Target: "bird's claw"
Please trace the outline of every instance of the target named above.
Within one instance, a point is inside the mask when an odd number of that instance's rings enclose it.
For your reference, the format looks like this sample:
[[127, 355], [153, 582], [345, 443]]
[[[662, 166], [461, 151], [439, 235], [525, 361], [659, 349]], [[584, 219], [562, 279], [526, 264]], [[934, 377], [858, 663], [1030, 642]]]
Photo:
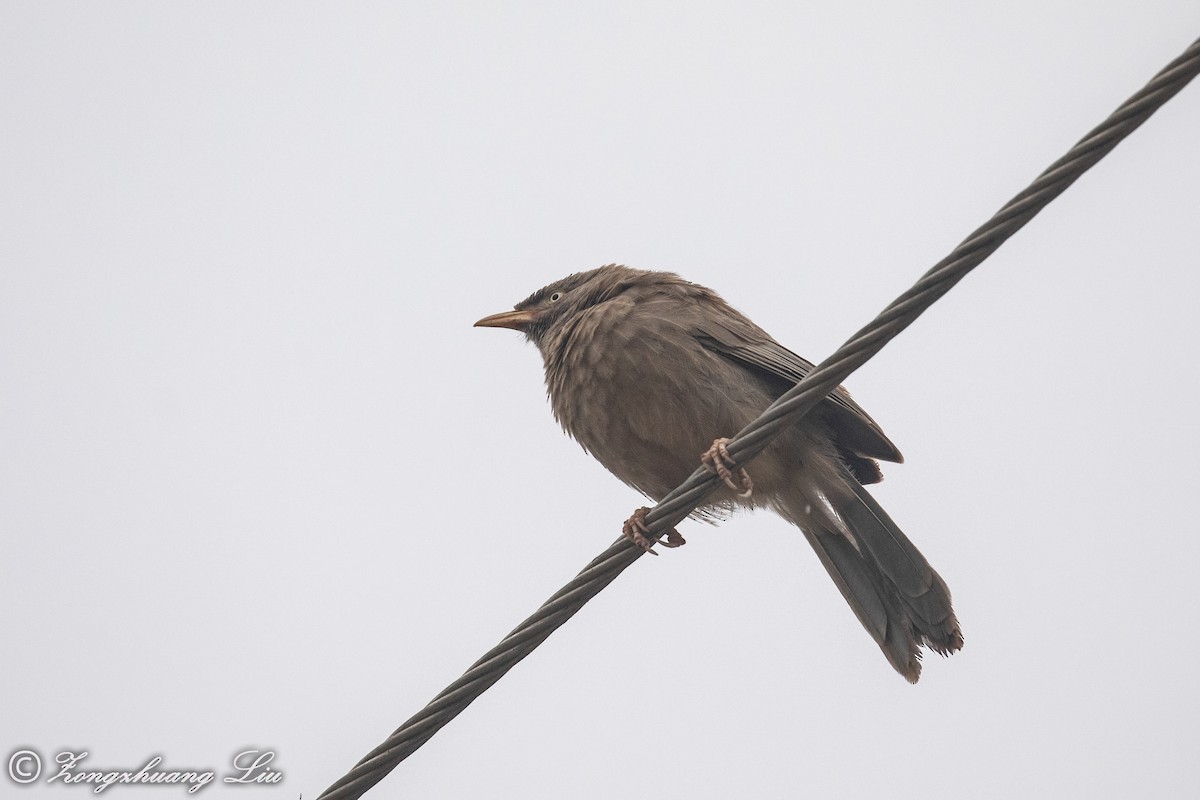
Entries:
[[[723, 480], [725, 484], [741, 498], [749, 498], [753, 492], [753, 483], [746, 469], [739, 467], [729, 453], [727, 445], [730, 440], [722, 437], [715, 440], [710, 448], [701, 455], [701, 463]], [[730, 467], [737, 469], [738, 483], [734, 479], [734, 474]]]
[[647, 534], [651, 533], [645, 521], [649, 508], [641, 507], [623, 524], [622, 534], [639, 546], [649, 554], [658, 555], [652, 548], [657, 543], [669, 548], [679, 547], [687, 542], [674, 528], [665, 533], [666, 538], [653, 539]]
[[687, 543], [683, 536], [675, 529], [673, 528], [667, 532], [665, 540], [660, 539], [660, 543], [669, 548], [677, 548]]

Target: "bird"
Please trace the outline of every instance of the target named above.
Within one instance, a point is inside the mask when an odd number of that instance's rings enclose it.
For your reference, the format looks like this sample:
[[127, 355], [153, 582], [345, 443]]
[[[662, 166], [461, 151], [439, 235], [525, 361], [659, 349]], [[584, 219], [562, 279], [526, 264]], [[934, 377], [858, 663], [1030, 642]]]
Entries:
[[[858, 619], [897, 672], [913, 684], [919, 679], [924, 648], [947, 657], [964, 645], [947, 584], [864, 487], [883, 480], [878, 461], [903, 462], [903, 456], [878, 425], [841, 386], [773, 441], [748, 468], [734, 464], [723, 444], [814, 368], [813, 364], [784, 347], [714, 291], [672, 273], [610, 264], [567, 276], [536, 291], [507, 311], [481, 318], [474, 326], [519, 330], [541, 353], [551, 411], [563, 429], [617, 478], [657, 502], [703, 463], [724, 479], [695, 514], [715, 522], [737, 509], [769, 508], [801, 530]], [[624, 534], [649, 550], [643, 507], [625, 525]], [[661, 544], [674, 547], [685, 542], [675, 530]]]

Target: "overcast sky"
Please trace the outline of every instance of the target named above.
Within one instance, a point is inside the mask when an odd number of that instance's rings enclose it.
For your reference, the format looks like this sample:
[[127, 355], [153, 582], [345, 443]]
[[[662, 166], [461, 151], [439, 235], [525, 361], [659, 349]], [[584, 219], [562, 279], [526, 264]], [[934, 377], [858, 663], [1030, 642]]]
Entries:
[[[819, 361], [1200, 35], [1197, 2], [1038, 2], [674, 4], [0, 3], [0, 606], [3, 610], [2, 751], [89, 752], [85, 767], [136, 770], [158, 753], [165, 768], [231, 769], [236, 752], [274, 750], [282, 784], [240, 790], [242, 800], [314, 798], [606, 547], [640, 499], [561, 433], [546, 404], [539, 356], [516, 333], [470, 327], [567, 273], [611, 262], [675, 271], [717, 290], [787, 346]], [[686, 522], [687, 547], [640, 561], [367, 796], [376, 798], [1181, 797], [1194, 794], [1200, 717], [1196, 494], [1200, 85], [1191, 85], [848, 382], [906, 456], [874, 493], [951, 585], [967, 644], [957, 656], [928, 658], [920, 684], [908, 686], [862, 630], [798, 531], [771, 514], [741, 515], [718, 527]], [[92, 792], [43, 777], [20, 797], [86, 797]], [[112, 786], [103, 797], [183, 798], [185, 788]], [[236, 788], [210, 784], [198, 796], [233, 797]]]

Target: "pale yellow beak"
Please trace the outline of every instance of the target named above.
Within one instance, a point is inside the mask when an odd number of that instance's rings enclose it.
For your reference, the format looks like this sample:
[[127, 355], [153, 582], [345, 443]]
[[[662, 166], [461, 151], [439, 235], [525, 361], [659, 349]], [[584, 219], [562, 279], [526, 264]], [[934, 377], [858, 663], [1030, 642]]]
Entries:
[[537, 314], [530, 310], [514, 310], [488, 316], [474, 323], [474, 327], [491, 327], [506, 328], [523, 331], [537, 319]]

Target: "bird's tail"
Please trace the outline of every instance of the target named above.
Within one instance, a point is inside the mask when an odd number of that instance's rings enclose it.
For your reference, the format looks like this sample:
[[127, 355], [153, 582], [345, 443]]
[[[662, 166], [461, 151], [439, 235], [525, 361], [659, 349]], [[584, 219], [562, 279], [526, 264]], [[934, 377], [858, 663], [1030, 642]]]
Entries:
[[780, 503], [783, 514], [801, 528], [853, 611], [896, 670], [913, 684], [919, 679], [922, 645], [946, 656], [964, 645], [960, 627], [953, 611], [949, 589], [919, 551], [861, 484], [848, 476], [834, 492], [806, 492]]

